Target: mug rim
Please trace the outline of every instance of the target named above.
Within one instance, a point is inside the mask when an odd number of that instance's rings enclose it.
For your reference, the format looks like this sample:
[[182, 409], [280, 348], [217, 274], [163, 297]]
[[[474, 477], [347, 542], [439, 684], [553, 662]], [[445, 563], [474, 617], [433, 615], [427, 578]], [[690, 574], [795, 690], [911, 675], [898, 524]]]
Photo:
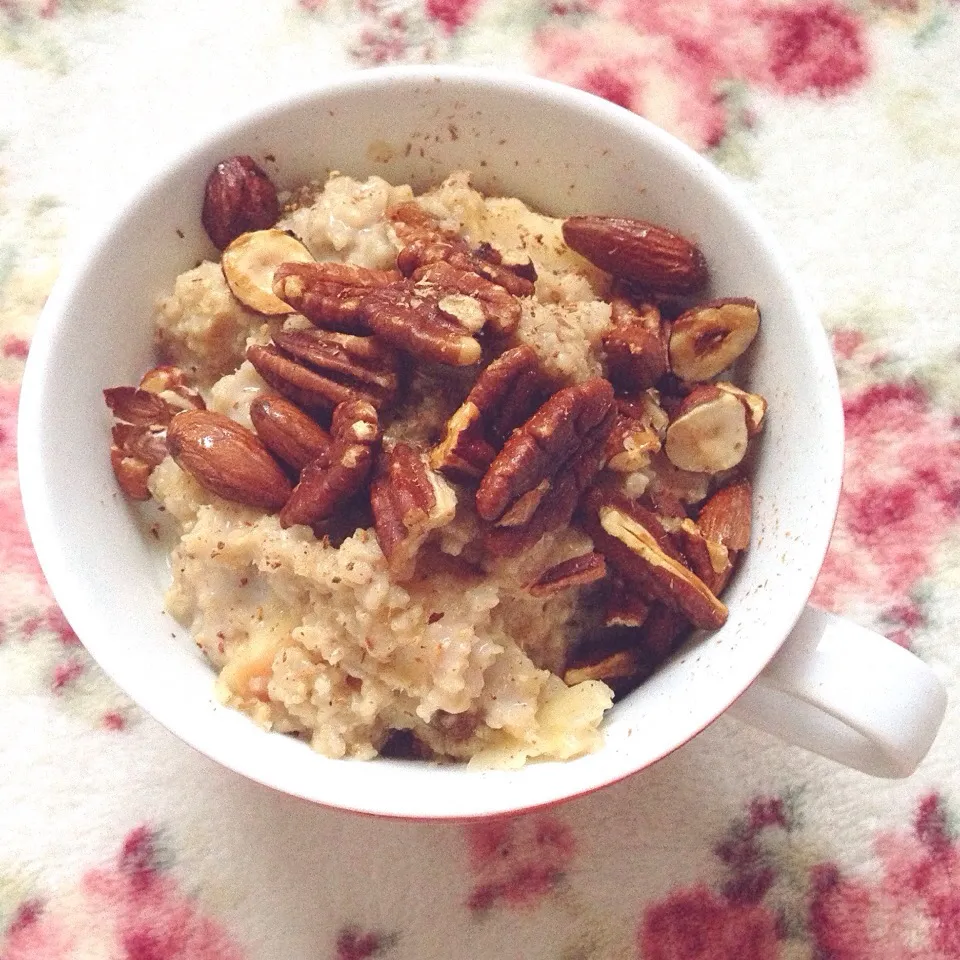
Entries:
[[[345, 93], [375, 90], [383, 85], [436, 79], [485, 85], [505, 91], [523, 89], [559, 103], [565, 109], [598, 113], [629, 129], [631, 134], [651, 141], [674, 161], [693, 170], [761, 240], [798, 314], [809, 328], [805, 338], [824, 384], [834, 398], [824, 408], [834, 421], [824, 432], [824, 465], [830, 469], [831, 519], [819, 541], [807, 546], [812, 574], [801, 598], [784, 598], [791, 624], [800, 616], [824, 558], [839, 502], [843, 452], [843, 417], [839, 386], [827, 338], [777, 241], [748, 201], [736, 193], [732, 183], [706, 159], [646, 119], [582, 91], [520, 73], [508, 73], [484, 68], [403, 66], [362, 70], [262, 102], [169, 152], [138, 185], [109, 210], [100, 228], [81, 246], [57, 280], [38, 321], [21, 386], [17, 446], [21, 491], [26, 519], [42, 569], [69, 623], [87, 620], [77, 597], [68, 594], [62, 583], [64, 560], [45, 494], [38, 444], [30, 431], [39, 431], [45, 374], [56, 334], [69, 325], [68, 308], [72, 295], [117, 230], [172, 174], [196, 161], [214, 141], [241, 135], [279, 114]], [[116, 677], [117, 665], [109, 654], [101, 660], [96, 639], [78, 634], [99, 664], [151, 716], [196, 751], [265, 786], [321, 805], [388, 818], [444, 821], [503, 816], [539, 809], [579, 797], [638, 773], [679, 748], [716, 720], [750, 685], [727, 691], [721, 699], [728, 701], [711, 718], [671, 748], [637, 766], [633, 761], [609, 770], [589, 782], [534, 803], [508, 802], [493, 809], [409, 813], [378, 809], [378, 804], [351, 805], [322, 799], [300, 785], [281, 784], [283, 777], [268, 776], [236, 751], [230, 757], [218, 742], [207, 743], [203, 734], [178, 723], [176, 711], [156, 710], [157, 699], [130, 691], [130, 685]], [[786, 632], [769, 656], [756, 664], [755, 678], [787, 637]], [[478, 777], [484, 774], [461, 769], [462, 776]]]

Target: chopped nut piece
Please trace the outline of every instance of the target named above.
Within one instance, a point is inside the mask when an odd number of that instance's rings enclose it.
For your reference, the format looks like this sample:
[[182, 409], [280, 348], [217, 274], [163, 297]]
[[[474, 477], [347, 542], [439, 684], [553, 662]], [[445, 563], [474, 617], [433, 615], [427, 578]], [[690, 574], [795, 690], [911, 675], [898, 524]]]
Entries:
[[740, 481], [717, 491], [702, 507], [697, 522], [702, 533], [708, 540], [723, 545], [729, 552], [738, 553], [749, 548], [751, 532], [751, 484], [746, 481]]
[[706, 284], [707, 266], [701, 251], [686, 239], [662, 227], [645, 221], [619, 217], [584, 216], [568, 218], [562, 226], [564, 239], [570, 247], [602, 270], [660, 294], [685, 294], [695, 292]]
[[734, 396], [743, 404], [746, 412], [746, 423], [749, 436], [753, 437], [761, 431], [767, 407], [767, 402], [762, 396], [745, 391], [730, 383], [718, 380], [715, 385], [718, 389]]
[[427, 291], [408, 282], [370, 292], [362, 301], [361, 311], [366, 323], [387, 342], [422, 359], [454, 366], [468, 366], [480, 361], [482, 351], [479, 343], [466, 328], [441, 311], [438, 305], [439, 297], [435, 291]]
[[477, 510], [481, 518], [496, 524], [526, 495], [533, 493], [538, 504], [527, 522], [522, 525], [488, 531], [486, 542], [489, 550], [496, 555], [512, 555], [537, 542], [543, 534], [569, 522], [581, 494], [592, 482], [601, 466], [603, 450], [614, 421], [613, 390], [608, 381], [597, 378], [557, 392], [528, 420], [512, 434], [483, 477], [476, 495]]
[[207, 410], [195, 410], [179, 413], [170, 423], [167, 434], [167, 448], [177, 464], [209, 491], [228, 500], [268, 510], [278, 510], [286, 503], [291, 491], [290, 484], [280, 467], [253, 433], [222, 414]]
[[166, 425], [176, 412], [165, 399], [153, 392], [128, 386], [121, 386], [102, 390], [106, 404], [117, 419], [134, 425], [147, 427], [155, 425]]
[[592, 552], [558, 563], [541, 574], [537, 581], [528, 588], [532, 596], [545, 597], [576, 587], [584, 586], [602, 579], [606, 576], [606, 564], [602, 555], [595, 552]]
[[709, 380], [729, 367], [747, 350], [759, 330], [760, 314], [756, 302], [747, 298], [731, 298], [710, 301], [685, 312], [672, 323], [669, 341], [670, 367], [676, 376], [687, 382], [699, 382]]
[[664, 450], [670, 461], [680, 469], [693, 472], [713, 474], [730, 469], [740, 463], [746, 453], [749, 439], [746, 407], [737, 397], [714, 386], [697, 387], [681, 404], [676, 418], [667, 429]]
[[241, 234], [223, 252], [221, 264], [225, 279], [235, 297], [246, 306], [253, 310], [266, 315], [280, 315], [292, 312], [290, 305], [277, 297], [273, 291], [273, 273], [283, 262], [313, 262], [313, 257], [302, 243], [284, 231], [272, 229]]
[[119, 486], [124, 494], [130, 499], [140, 501], [148, 500], [151, 496], [147, 483], [153, 469], [150, 464], [136, 457], [125, 455], [121, 448], [113, 444], [110, 451], [111, 465]]
[[456, 513], [456, 496], [453, 489], [442, 476], [430, 467], [426, 456], [407, 444], [400, 443], [382, 457], [371, 491], [371, 499], [378, 541], [396, 580], [407, 580], [413, 575], [418, 551], [431, 532], [449, 523]]
[[360, 308], [363, 298], [372, 290], [388, 286], [401, 280], [402, 275], [396, 270], [376, 270], [358, 266], [333, 262], [294, 263], [282, 263], [273, 274], [273, 293], [316, 326], [341, 332], [362, 334], [371, 332]]
[[708, 539], [694, 521], [684, 517], [679, 524], [673, 536], [693, 572], [704, 582], [715, 595], [719, 595], [728, 583], [733, 569], [733, 565], [728, 549], [722, 543]]
[[306, 465], [301, 472], [299, 481], [280, 514], [279, 520], [282, 528], [299, 524], [314, 525], [329, 518], [365, 485], [372, 469], [380, 441], [380, 429], [376, 409], [365, 400], [351, 400], [339, 404], [334, 411], [331, 427], [332, 442], [328, 450]]
[[298, 405], [311, 412], [329, 411], [338, 404], [351, 399], [363, 399], [379, 409], [393, 402], [399, 388], [398, 359], [394, 351], [377, 337], [364, 337], [321, 330], [278, 331], [271, 346], [252, 344], [247, 350], [247, 358], [263, 378], [279, 392]]
[[630, 680], [640, 673], [644, 665], [642, 654], [637, 649], [627, 649], [608, 654], [592, 663], [584, 663], [568, 667], [563, 674], [563, 680], [570, 687], [587, 680], [598, 680], [609, 683], [620, 680]]
[[250, 418], [258, 436], [271, 453], [298, 471], [329, 451], [331, 443], [331, 435], [298, 407], [280, 396], [261, 395], [250, 404]]
[[185, 375], [180, 368], [170, 365], [161, 365], [148, 371], [141, 380], [139, 389], [159, 395], [174, 412], [192, 409], [204, 409], [205, 403], [199, 392], [187, 384]]
[[445, 262], [461, 271], [471, 272], [501, 287], [515, 297], [530, 296], [534, 290], [533, 280], [507, 265], [501, 265], [499, 255], [488, 245], [473, 253], [465, 240], [457, 234], [441, 227], [440, 223], [415, 202], [407, 202], [396, 207], [391, 213], [397, 235], [405, 245], [398, 255], [397, 266], [405, 275], [410, 276], [427, 265]]
[[691, 623], [679, 610], [661, 602], [652, 603], [648, 616], [640, 632], [639, 643], [646, 650], [654, 665], [662, 663], [679, 645], [684, 636], [691, 628]]
[[126, 457], [136, 458], [152, 469], [160, 464], [167, 455], [165, 428], [149, 427], [125, 423], [115, 423], [112, 429], [113, 446]]
[[626, 298], [616, 297], [611, 301], [612, 309], [611, 317], [613, 326], [601, 338], [605, 353], [608, 376], [617, 388], [627, 391], [640, 391], [654, 386], [669, 370], [667, 342], [662, 330], [659, 310], [652, 304], [636, 306]]
[[271, 227], [279, 218], [279, 205], [276, 189], [264, 170], [248, 155], [239, 155], [225, 159], [216, 165], [206, 182], [201, 221], [210, 239], [218, 249], [223, 249], [242, 233]]
[[727, 608], [693, 572], [686, 567], [670, 544], [656, 517], [638, 505], [612, 501], [603, 491], [595, 490], [588, 495], [587, 510], [587, 528], [597, 547], [614, 566], [625, 581], [634, 585], [645, 595], [680, 611], [698, 627], [712, 629], [722, 626], [727, 617]]
[[648, 599], [640, 595], [636, 588], [624, 581], [620, 576], [612, 578], [604, 607], [603, 623], [607, 627], [622, 627], [639, 628], [646, 622], [650, 609], [650, 603]]
[[627, 473], [642, 469], [648, 465], [650, 455], [658, 451], [662, 445], [660, 439], [654, 429], [618, 412], [605, 447], [606, 467], [616, 472]]

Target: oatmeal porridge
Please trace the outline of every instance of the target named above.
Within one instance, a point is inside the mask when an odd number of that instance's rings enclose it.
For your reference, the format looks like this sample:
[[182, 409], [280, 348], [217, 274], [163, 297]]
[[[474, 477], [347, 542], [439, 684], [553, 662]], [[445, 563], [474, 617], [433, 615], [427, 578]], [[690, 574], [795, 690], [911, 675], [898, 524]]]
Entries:
[[159, 361], [138, 386], [104, 391], [115, 418], [111, 457], [121, 489], [134, 500], [152, 500], [174, 532], [166, 610], [188, 628], [216, 672], [216, 696], [269, 730], [300, 736], [327, 757], [373, 758], [379, 753], [511, 768], [534, 758], [568, 759], [598, 748], [604, 711], [648, 676], [696, 628], [715, 629], [727, 618], [720, 596], [749, 540], [750, 490], [745, 467], [766, 403], [723, 378], [757, 333], [760, 312], [750, 299], [703, 300], [708, 270], [698, 249], [682, 237], [641, 221], [602, 217], [551, 218], [514, 199], [483, 196], [462, 171], [417, 197], [410, 187], [338, 174], [280, 196], [252, 159], [238, 156], [219, 164], [208, 182], [202, 221], [221, 255], [175, 277], [154, 316]]

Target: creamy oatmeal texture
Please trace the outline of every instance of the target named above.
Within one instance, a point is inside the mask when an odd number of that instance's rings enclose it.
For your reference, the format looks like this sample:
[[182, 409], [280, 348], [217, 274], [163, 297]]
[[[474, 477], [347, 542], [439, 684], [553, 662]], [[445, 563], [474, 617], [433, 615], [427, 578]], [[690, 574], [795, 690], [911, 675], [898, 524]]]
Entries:
[[[316, 538], [308, 527], [281, 528], [276, 517], [212, 496], [167, 457], [150, 479], [151, 492], [183, 529], [171, 558], [172, 584], [167, 595], [168, 610], [188, 627], [219, 674], [217, 696], [269, 729], [301, 735], [326, 756], [374, 757], [392, 730], [410, 730], [436, 754], [484, 765], [516, 766], [533, 757], [566, 759], [595, 749], [601, 743], [600, 722], [613, 697], [607, 685], [591, 679], [569, 687], [557, 676], [567, 650], [577, 590], [537, 599], [524, 588], [551, 565], [589, 549], [589, 538], [572, 528], [549, 536], [519, 559], [497, 562], [484, 578], [457, 560], [471, 540], [475, 517], [464, 511], [432, 541], [436, 560], [425, 575], [403, 586], [392, 582], [373, 531], [361, 528], [337, 547]], [[470, 187], [467, 174], [456, 174], [419, 200], [423, 207], [475, 244], [490, 241], [503, 253], [527, 253], [537, 268], [536, 296], [524, 300], [518, 338], [535, 349], [548, 373], [570, 383], [599, 374], [598, 340], [610, 322], [610, 305], [596, 298], [606, 293], [607, 276], [565, 246], [558, 221], [532, 212], [516, 199], [486, 199]], [[205, 263], [179, 277], [156, 314], [158, 344], [164, 358], [194, 372], [208, 392], [208, 405], [249, 427], [249, 403], [267, 387], [243, 356], [247, 339], [265, 341], [277, 321], [249, 311], [232, 297], [217, 263]], [[315, 257], [383, 269], [393, 266], [400, 245], [385, 214], [390, 206], [412, 197], [412, 191], [373, 177], [363, 183], [334, 174], [323, 187], [304, 194], [311, 202], [287, 211], [277, 226], [297, 235]], [[414, 382], [397, 423], [386, 426], [386, 436], [435, 442], [460, 398], [454, 389], [437, 389], [436, 376], [456, 385], [458, 370], [445, 370]]]
[[156, 499], [171, 536], [169, 612], [185, 625], [217, 672], [216, 695], [269, 730], [298, 735], [326, 756], [368, 758], [384, 753], [512, 768], [536, 758], [567, 760], [600, 747], [602, 718], [614, 697], [643, 681], [694, 628], [717, 629], [728, 617], [720, 596], [750, 538], [750, 486], [740, 466], [766, 412], [765, 400], [719, 378], [751, 344], [759, 325], [759, 307], [746, 297], [689, 303], [708, 283], [707, 265], [696, 246], [656, 224], [613, 217], [547, 218], [515, 199], [483, 197], [461, 171], [421, 196], [374, 176], [362, 182], [337, 174], [281, 197], [251, 157], [223, 160], [208, 179], [202, 221], [224, 257], [184, 272], [156, 309], [155, 326], [160, 365], [133, 386], [104, 391], [115, 418], [111, 458], [120, 486], [132, 499]]

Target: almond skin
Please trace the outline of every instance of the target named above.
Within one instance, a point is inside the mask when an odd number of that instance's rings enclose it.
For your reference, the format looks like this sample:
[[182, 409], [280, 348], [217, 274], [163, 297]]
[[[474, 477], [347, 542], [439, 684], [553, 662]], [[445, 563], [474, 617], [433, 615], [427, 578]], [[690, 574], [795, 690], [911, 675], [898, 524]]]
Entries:
[[688, 240], [660, 226], [641, 220], [616, 217], [585, 216], [568, 218], [562, 225], [563, 236], [568, 246], [598, 267], [618, 277], [654, 292], [666, 294], [686, 294], [695, 292], [706, 284], [708, 276], [706, 261], [701, 251]]
[[279, 396], [261, 395], [250, 404], [250, 419], [260, 439], [269, 451], [298, 471], [326, 453], [330, 448], [332, 441], [328, 433], [310, 417], [294, 404]]
[[209, 410], [197, 410], [180, 413], [171, 420], [167, 435], [167, 447], [175, 462], [209, 491], [227, 500], [268, 510], [279, 510], [289, 498], [292, 488], [285, 474], [258, 438], [250, 431], [223, 415]]

